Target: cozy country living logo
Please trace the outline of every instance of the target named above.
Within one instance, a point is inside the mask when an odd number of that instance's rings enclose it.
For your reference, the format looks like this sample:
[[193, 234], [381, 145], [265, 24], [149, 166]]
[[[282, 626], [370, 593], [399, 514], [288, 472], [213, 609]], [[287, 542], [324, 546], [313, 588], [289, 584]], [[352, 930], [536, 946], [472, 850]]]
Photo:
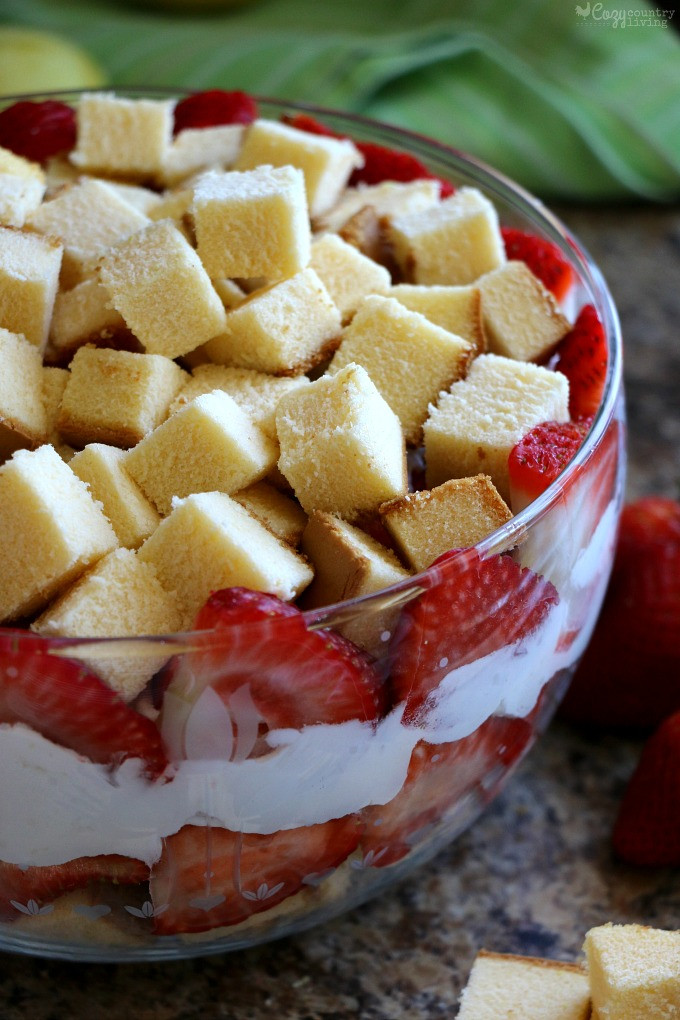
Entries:
[[671, 9], [653, 8], [610, 8], [599, 2], [591, 5], [590, 0], [587, 0], [584, 6], [576, 5], [575, 10], [576, 15], [585, 22], [617, 28], [632, 27], [665, 27], [672, 18], [675, 12]]

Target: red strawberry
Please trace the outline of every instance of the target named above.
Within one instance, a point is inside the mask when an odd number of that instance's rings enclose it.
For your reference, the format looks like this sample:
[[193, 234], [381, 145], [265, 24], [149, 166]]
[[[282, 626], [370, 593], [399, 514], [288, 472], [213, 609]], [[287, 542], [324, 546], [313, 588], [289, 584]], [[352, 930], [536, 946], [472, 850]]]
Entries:
[[537, 425], [519, 441], [511, 451], [508, 462], [511, 493], [511, 506], [517, 514], [549, 487], [572, 459], [582, 443], [592, 423], [592, 418], [578, 422], [547, 422]]
[[[361, 183], [372, 185], [386, 181], [409, 182], [421, 179], [439, 180], [441, 186], [440, 194], [442, 198], [450, 196], [455, 190], [451, 183], [431, 173], [424, 164], [413, 155], [373, 143], [354, 140], [354, 143], [364, 157], [364, 167], [355, 169], [349, 181], [351, 186]], [[291, 117], [284, 117], [285, 122], [296, 128], [315, 134], [337, 137], [346, 137], [337, 134], [307, 114], [299, 114]]]
[[0, 635], [0, 723], [22, 722], [47, 738], [97, 762], [113, 764], [130, 757], [143, 759], [152, 774], [161, 774], [166, 764], [160, 734], [155, 724], [135, 711], [93, 673], [83, 665], [50, 653], [47, 644], [22, 632], [2, 631]]
[[156, 913], [155, 930], [160, 935], [209, 930], [217, 926], [237, 924], [256, 913], [269, 910], [307, 885], [313, 885], [323, 877], [323, 873], [340, 865], [358, 844], [360, 830], [355, 816], [351, 815], [321, 824], [276, 832], [270, 835], [236, 833], [223, 828], [187, 826], [166, 839], [161, 859], [152, 869], [151, 894]]
[[570, 386], [569, 409], [572, 419], [580, 419], [595, 415], [599, 407], [603, 393], [608, 363], [607, 346], [603, 327], [593, 305], [587, 305], [582, 308], [572, 329], [560, 342], [554, 367], [568, 378]]
[[201, 128], [233, 124], [248, 124], [255, 120], [258, 112], [255, 100], [247, 93], [240, 91], [225, 91], [218, 88], [195, 93], [176, 103], [174, 114], [174, 130], [175, 134], [187, 128]]
[[559, 302], [566, 296], [574, 280], [574, 273], [570, 264], [554, 243], [516, 228], [502, 227], [501, 231], [508, 260], [523, 260], [533, 273], [555, 297]]
[[385, 687], [366, 656], [350, 642], [332, 631], [308, 630], [302, 612], [274, 596], [241, 588], [232, 588], [214, 593], [196, 618], [196, 630], [208, 631], [197, 639], [198, 651], [185, 654], [177, 660], [166, 694], [162, 719], [163, 733], [177, 732], [181, 742], [183, 720], [176, 718], [177, 706], [188, 716], [202, 693], [209, 687], [227, 704], [238, 691], [242, 706], [246, 690], [252, 716], [270, 728], [292, 727], [297, 728], [316, 723], [339, 723], [354, 719], [369, 721], [382, 716], [387, 708]]
[[640, 866], [663, 867], [680, 867], [680, 711], [666, 719], [645, 745], [639, 763], [626, 789], [613, 832], [613, 847], [616, 854], [626, 862]]
[[522, 568], [506, 555], [497, 555], [484, 559], [475, 548], [445, 553], [435, 561], [429, 575], [429, 588], [403, 610], [390, 649], [392, 668], [391, 681], [396, 702], [406, 699], [404, 718], [408, 722], [418, 721], [430, 695], [450, 671], [515, 642], [537, 629], [559, 598], [554, 586], [528, 569]]
[[38, 102], [25, 100], [13, 104], [0, 112], [0, 146], [28, 159], [38, 162], [42, 162], [53, 156], [73, 148], [76, 141], [76, 117], [74, 109], [61, 101], [47, 100]]
[[0, 920], [14, 920], [22, 913], [33, 913], [30, 907], [31, 900], [38, 907], [65, 893], [84, 887], [94, 882], [109, 882], [119, 885], [139, 884], [149, 879], [149, 867], [142, 861], [117, 855], [101, 855], [93, 857], [82, 857], [57, 865], [22, 868], [16, 865], [0, 862]]
[[562, 715], [570, 720], [605, 726], [650, 729], [659, 724], [667, 715], [680, 709], [680, 504], [670, 499], [649, 497], [624, 507], [621, 518], [619, 538], [611, 579], [598, 624], [561, 708]]
[[361, 841], [365, 864], [378, 867], [392, 864], [407, 855], [424, 827], [439, 821], [444, 813], [497, 769], [504, 773], [509, 766], [518, 760], [529, 743], [532, 731], [531, 725], [523, 719], [492, 716], [469, 736], [452, 743], [440, 744], [417, 743], [412, 754], [405, 783], [400, 792], [388, 804], [370, 806], [362, 812], [365, 828]]

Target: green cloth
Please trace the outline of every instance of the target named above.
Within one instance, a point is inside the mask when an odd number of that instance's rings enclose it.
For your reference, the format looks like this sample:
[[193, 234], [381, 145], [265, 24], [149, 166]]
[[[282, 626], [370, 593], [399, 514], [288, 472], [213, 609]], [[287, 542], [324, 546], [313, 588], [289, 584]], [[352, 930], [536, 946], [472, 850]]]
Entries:
[[570, 0], [478, 0], [474, 3], [446, 0], [271, 0], [194, 15], [188, 0], [182, 14], [107, 0], [1, 0], [3, 21], [60, 32], [86, 48], [109, 72], [112, 85], [166, 85], [193, 89], [224, 87], [351, 110], [415, 130], [477, 155], [544, 197], [591, 200], [631, 197], [665, 200], [680, 196], [680, 42], [669, 26], [636, 24], [622, 1], [575, 6]]

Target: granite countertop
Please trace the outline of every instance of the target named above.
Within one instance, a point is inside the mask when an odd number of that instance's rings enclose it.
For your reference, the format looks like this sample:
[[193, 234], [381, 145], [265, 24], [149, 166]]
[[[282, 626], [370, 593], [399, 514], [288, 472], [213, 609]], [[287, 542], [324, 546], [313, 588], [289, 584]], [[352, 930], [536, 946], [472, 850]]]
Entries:
[[[504, 792], [468, 833], [397, 887], [366, 906], [303, 935], [249, 951], [183, 962], [147, 965], [73, 965], [0, 954], [0, 1017], [4, 1020], [128, 1020], [258, 1020], [265, 1017], [311, 1020], [424, 1020], [455, 1016], [458, 996], [478, 947], [574, 960], [589, 926], [609, 920], [680, 928], [680, 871], [639, 871], [617, 864], [610, 855], [609, 836], [620, 796], [639, 753], [641, 741], [600, 734], [589, 735], [555, 722]], [[654, 492], [677, 496], [680, 483], [680, 271], [680, 209], [630, 206], [606, 208], [567, 207], [558, 210], [602, 266], [620, 310], [626, 346], [626, 378], [630, 426], [629, 497]]]

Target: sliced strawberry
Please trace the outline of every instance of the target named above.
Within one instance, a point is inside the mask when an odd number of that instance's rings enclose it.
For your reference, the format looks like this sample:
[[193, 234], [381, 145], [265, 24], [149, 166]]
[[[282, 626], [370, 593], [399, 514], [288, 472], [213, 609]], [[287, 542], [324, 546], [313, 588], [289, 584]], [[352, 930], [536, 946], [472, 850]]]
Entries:
[[350, 642], [332, 631], [308, 630], [302, 612], [273, 596], [241, 588], [232, 588], [214, 593], [197, 616], [196, 629], [207, 632], [197, 639], [198, 651], [182, 655], [173, 666], [173, 675], [166, 692], [161, 724], [164, 733], [177, 729], [177, 707], [188, 716], [201, 695], [209, 688], [227, 704], [238, 693], [241, 706], [245, 704], [244, 691], [255, 720], [271, 729], [285, 727], [299, 728], [317, 723], [339, 723], [354, 719], [371, 722], [383, 715], [387, 707], [387, 696], [384, 684], [365, 655]]
[[613, 832], [613, 847], [617, 855], [626, 862], [639, 866], [662, 867], [680, 867], [680, 711], [665, 720], [645, 745], [639, 763], [626, 789]]
[[537, 425], [519, 441], [511, 451], [508, 462], [511, 494], [511, 506], [516, 514], [546, 490], [570, 462], [581, 445], [591, 426], [593, 419], [586, 419], [580, 422], [547, 422]]
[[484, 782], [484, 795], [488, 796], [487, 785], [496, 768], [500, 779], [528, 746], [532, 732], [532, 726], [523, 719], [491, 716], [471, 735], [453, 743], [439, 744], [418, 743], [412, 754], [405, 783], [400, 792], [388, 804], [370, 806], [362, 812], [365, 829], [361, 842], [365, 863], [378, 867], [393, 864], [408, 854], [426, 827], [435, 823], [465, 795]]
[[13, 104], [0, 112], [0, 146], [10, 150], [16, 154], [37, 162], [42, 162], [53, 156], [72, 149], [76, 141], [76, 115], [73, 108], [62, 102], [53, 100], [35, 101], [24, 100]]
[[624, 507], [621, 517], [619, 537], [611, 579], [598, 624], [561, 707], [561, 715], [572, 721], [616, 728], [652, 729], [671, 713], [680, 709], [680, 503], [669, 499], [650, 497]]
[[130, 885], [145, 882], [149, 877], [149, 868], [144, 862], [118, 855], [102, 855], [78, 858], [59, 865], [43, 866], [33, 866], [23, 869], [17, 865], [0, 862], [0, 920], [16, 919], [31, 900], [40, 906], [68, 892], [85, 887], [94, 882], [109, 882], [118, 885]]
[[596, 311], [592, 305], [586, 305], [580, 312], [572, 329], [562, 340], [558, 348], [554, 368], [562, 373], [568, 378], [570, 387], [569, 408], [571, 418], [575, 420], [595, 415], [601, 402], [606, 376], [608, 360], [607, 347], [604, 330]]
[[233, 124], [249, 124], [257, 118], [258, 112], [257, 105], [253, 97], [242, 91], [227, 91], [219, 89], [214, 89], [195, 93], [176, 103], [174, 114], [174, 134], [188, 128], [202, 128]]
[[329, 870], [341, 864], [358, 845], [360, 831], [357, 818], [351, 815], [321, 824], [276, 832], [270, 835], [236, 833], [223, 828], [187, 826], [166, 839], [161, 859], [152, 869], [150, 890], [155, 910], [155, 931], [161, 935], [204, 931], [220, 926], [237, 924], [254, 914], [270, 909], [308, 885], [313, 885]]
[[526, 263], [530, 270], [559, 301], [565, 297], [573, 283], [574, 273], [570, 264], [555, 244], [536, 235], [514, 228], [502, 227], [501, 232], [504, 241], [507, 258], [511, 260], [520, 260]]
[[[364, 157], [364, 166], [354, 170], [349, 182], [352, 187], [359, 183], [372, 185], [386, 181], [409, 182], [422, 179], [430, 179], [439, 181], [441, 186], [440, 195], [443, 198], [450, 196], [455, 190], [450, 182], [431, 173], [424, 164], [413, 155], [373, 143], [352, 140]], [[311, 116], [303, 114], [288, 117], [284, 117], [284, 121], [292, 126], [310, 133], [341, 138], [345, 137], [334, 132]]]
[[429, 696], [452, 670], [518, 641], [538, 628], [559, 597], [553, 585], [526, 568], [522, 568], [505, 554], [483, 558], [475, 548], [445, 553], [435, 561], [429, 575], [429, 588], [403, 610], [390, 648], [392, 688], [396, 702], [406, 701], [404, 719], [409, 722], [420, 721]]
[[82, 664], [50, 653], [47, 643], [26, 636], [23, 632], [1, 631], [0, 636], [0, 723], [23, 722], [51, 740], [97, 762], [114, 764], [131, 757], [142, 759], [152, 774], [160, 774], [167, 763], [159, 732], [155, 724], [132, 709], [110, 688]]

